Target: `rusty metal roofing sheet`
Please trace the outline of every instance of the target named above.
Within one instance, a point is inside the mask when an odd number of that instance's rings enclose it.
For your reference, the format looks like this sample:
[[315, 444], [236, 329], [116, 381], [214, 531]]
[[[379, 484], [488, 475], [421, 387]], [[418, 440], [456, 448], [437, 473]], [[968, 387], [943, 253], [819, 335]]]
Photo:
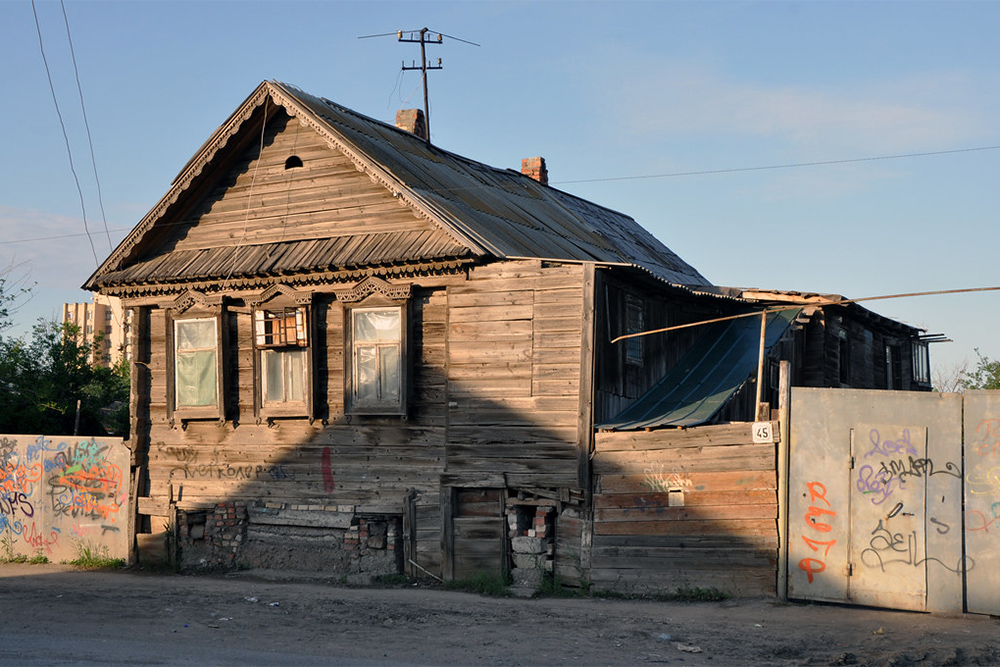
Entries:
[[[172, 188], [87, 281], [86, 288], [125, 283], [300, 271], [327, 266], [344, 266], [466, 257], [531, 258], [633, 265], [675, 285], [711, 286], [705, 278], [630, 217], [540, 183], [513, 170], [494, 168], [440, 149], [406, 132], [280, 82], [264, 82], [196, 153], [175, 180]], [[362, 235], [352, 243], [335, 238], [243, 245], [238, 248], [213, 248], [166, 252], [161, 248], [143, 247], [143, 238], [172, 205], [184, 197], [204, 169], [243, 130], [256, 109], [272, 101], [324, 135], [354, 160], [357, 167], [366, 171], [436, 225], [436, 233], [396, 234], [393, 239]]]
[[275, 84], [294, 97], [354, 150], [383, 169], [446, 223], [470, 235], [499, 257], [526, 257], [635, 264], [674, 284], [710, 285], [705, 278], [630, 217], [540, 183], [515, 171], [491, 167], [432, 146], [411, 134], [284, 84]]
[[[725, 404], [756, 372], [760, 341], [760, 317], [749, 317], [705, 325], [702, 335], [667, 375], [635, 403], [611, 420], [595, 427], [607, 430], [632, 430], [670, 426], [692, 426], [710, 421]], [[802, 309], [786, 309], [768, 314], [764, 348], [768, 350], [779, 341]]]

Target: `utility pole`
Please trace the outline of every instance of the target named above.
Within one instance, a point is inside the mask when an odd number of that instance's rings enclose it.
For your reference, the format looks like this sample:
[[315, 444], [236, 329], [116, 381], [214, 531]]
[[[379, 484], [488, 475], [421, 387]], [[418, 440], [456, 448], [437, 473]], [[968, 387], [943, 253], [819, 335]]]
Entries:
[[389, 36], [395, 34], [399, 42], [412, 43], [419, 43], [421, 51], [421, 63], [418, 67], [413, 61], [409, 67], [403, 61], [402, 66], [402, 71], [415, 70], [420, 70], [422, 74], [422, 79], [424, 99], [424, 120], [427, 142], [430, 143], [430, 119], [427, 74], [428, 70], [443, 70], [441, 58], [437, 59], [436, 64], [429, 62], [426, 56], [426, 44], [442, 44], [444, 37], [474, 46], [480, 46], [479, 44], [449, 35], [434, 31], [425, 27], [419, 30], [399, 30], [394, 33], [385, 33], [360, 36], [359, 39]]
[[397, 38], [399, 42], [414, 43], [419, 43], [421, 52], [421, 65], [416, 67], [415, 63], [408, 66], [403, 62], [401, 71], [421, 70], [422, 74], [424, 105], [424, 120], [428, 143], [430, 143], [431, 132], [430, 126], [429, 104], [427, 70], [442, 70], [442, 60], [438, 57], [436, 66], [427, 61], [425, 48], [427, 44], [441, 44], [443, 40], [443, 34], [431, 32], [425, 27], [418, 31], [397, 31]]

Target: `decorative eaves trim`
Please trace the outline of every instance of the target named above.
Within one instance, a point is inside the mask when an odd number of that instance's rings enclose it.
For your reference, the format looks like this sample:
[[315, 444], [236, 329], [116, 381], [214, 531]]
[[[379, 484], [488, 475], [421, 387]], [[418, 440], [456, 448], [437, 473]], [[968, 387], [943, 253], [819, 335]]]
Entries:
[[412, 284], [394, 285], [371, 275], [350, 289], [334, 290], [334, 294], [339, 301], [347, 303], [356, 303], [376, 293], [392, 300], [405, 300], [409, 298], [412, 292]]
[[274, 284], [264, 290], [257, 296], [247, 299], [248, 305], [254, 306], [258, 306], [276, 297], [281, 296], [290, 297], [295, 304], [300, 305], [309, 305], [312, 301], [312, 292], [297, 290], [285, 284]]
[[169, 309], [178, 314], [182, 313], [196, 305], [205, 308], [216, 308], [222, 305], [223, 295], [216, 295], [210, 296], [198, 291], [192, 290], [188, 290], [175, 299]]

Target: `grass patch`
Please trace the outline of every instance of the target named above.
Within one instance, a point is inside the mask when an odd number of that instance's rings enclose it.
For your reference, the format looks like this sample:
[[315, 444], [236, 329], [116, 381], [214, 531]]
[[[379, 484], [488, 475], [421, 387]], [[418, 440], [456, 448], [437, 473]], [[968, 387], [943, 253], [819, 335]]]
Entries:
[[48, 558], [40, 553], [33, 556], [29, 556], [22, 554], [20, 554], [5, 556], [0, 562], [7, 563], [30, 564], [45, 564], [50, 562]]
[[675, 593], [667, 595], [666, 598], [673, 601], [694, 602], [718, 602], [727, 600], [731, 597], [729, 593], [715, 588], [687, 587], [682, 587], [677, 589]]
[[576, 597], [592, 597], [589, 582], [581, 582], [579, 587], [568, 586], [564, 585], [558, 576], [550, 572], [544, 572], [541, 583], [538, 588], [537, 593], [542, 596], [567, 598]]
[[448, 581], [444, 583], [444, 587], [449, 590], [455, 590], [476, 593], [489, 596], [498, 597], [505, 597], [509, 595], [509, 584], [507, 577], [484, 573], [480, 573], [471, 578]]
[[394, 573], [390, 574], [386, 574], [373, 577], [372, 582], [374, 585], [384, 587], [399, 587], [408, 585], [410, 583], [410, 579], [406, 575], [399, 573]]
[[715, 588], [707, 587], [681, 587], [670, 593], [632, 594], [605, 589], [595, 590], [589, 594], [593, 597], [607, 599], [619, 599], [650, 600], [666, 602], [720, 602], [732, 598], [729, 593]]
[[125, 559], [110, 557], [106, 546], [94, 547], [86, 543], [80, 543], [77, 548], [78, 556], [75, 560], [69, 561], [69, 564], [85, 569], [91, 570], [98, 569], [119, 569], [125, 567], [126, 563]]

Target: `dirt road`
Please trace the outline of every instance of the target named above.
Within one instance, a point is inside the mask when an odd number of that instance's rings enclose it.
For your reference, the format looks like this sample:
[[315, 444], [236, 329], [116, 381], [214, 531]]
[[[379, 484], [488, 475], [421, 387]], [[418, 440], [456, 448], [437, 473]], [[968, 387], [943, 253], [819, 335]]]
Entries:
[[1000, 621], [982, 616], [951, 617], [820, 605], [781, 604], [773, 600], [728, 601], [721, 603], [668, 603], [580, 598], [515, 599], [486, 597], [419, 586], [385, 589], [344, 588], [322, 580], [277, 580], [246, 571], [235, 576], [179, 576], [133, 572], [83, 572], [64, 565], [0, 565], [0, 608], [3, 612], [0, 648], [1, 665], [603, 665], [646, 664], [734, 666], [807, 665], [1000, 665]]

